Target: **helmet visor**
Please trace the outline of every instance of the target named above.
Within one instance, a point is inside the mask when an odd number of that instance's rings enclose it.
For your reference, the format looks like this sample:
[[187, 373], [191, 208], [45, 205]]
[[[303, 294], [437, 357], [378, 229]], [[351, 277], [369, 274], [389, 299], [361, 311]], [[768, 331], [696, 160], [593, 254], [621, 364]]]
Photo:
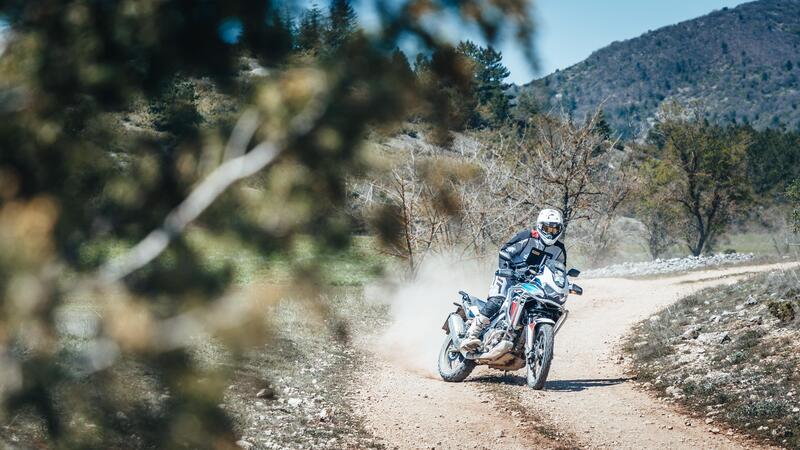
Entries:
[[559, 236], [562, 230], [562, 224], [558, 223], [542, 223], [540, 226], [540, 231], [546, 238], [550, 239], [554, 239]]

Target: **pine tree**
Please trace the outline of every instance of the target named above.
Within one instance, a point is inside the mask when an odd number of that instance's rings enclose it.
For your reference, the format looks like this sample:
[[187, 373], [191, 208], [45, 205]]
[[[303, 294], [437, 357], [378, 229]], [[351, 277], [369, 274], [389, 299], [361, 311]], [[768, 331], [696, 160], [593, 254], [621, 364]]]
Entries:
[[542, 113], [542, 106], [540, 101], [536, 97], [532, 90], [528, 89], [523, 89], [518, 95], [513, 110], [514, 119], [519, 122], [523, 123], [527, 123], [530, 119], [532, 117]]
[[[445, 125], [444, 130], [460, 131], [473, 125], [478, 103], [475, 94], [474, 64], [471, 60], [453, 48], [435, 50], [430, 57], [422, 56], [417, 57], [415, 72], [424, 92], [424, 99], [428, 104], [426, 115], [427, 120]], [[450, 133], [440, 133], [433, 137], [433, 143], [440, 145], [449, 145]]]
[[408, 61], [407, 57], [403, 51], [396, 47], [392, 54], [391, 59], [391, 63], [392, 67], [396, 70], [398, 74], [404, 77], [408, 76], [409, 77], [413, 76], [414, 74]]
[[415, 75], [419, 78], [428, 70], [430, 69], [431, 62], [431, 58], [421, 53], [418, 53], [415, 58], [414, 65], [414, 71]]
[[357, 14], [348, 0], [332, 0], [329, 9], [329, 26], [326, 31], [325, 42], [328, 48], [332, 50], [340, 48], [350, 37], [355, 32], [357, 23]]
[[606, 118], [603, 110], [600, 110], [594, 127], [594, 131], [605, 140], [610, 139], [613, 133], [611, 127]]
[[457, 51], [473, 60], [476, 64], [474, 75], [477, 87], [476, 93], [479, 105], [481, 118], [479, 125], [489, 124], [495, 126], [502, 124], [510, 117], [510, 97], [504, 92], [511, 86], [503, 81], [510, 75], [510, 71], [502, 64], [502, 54], [491, 47], [483, 48], [470, 41], [464, 41], [459, 44]]
[[319, 7], [315, 3], [311, 8], [304, 11], [299, 26], [297, 38], [297, 46], [301, 51], [316, 52], [321, 48], [324, 29], [324, 17]]

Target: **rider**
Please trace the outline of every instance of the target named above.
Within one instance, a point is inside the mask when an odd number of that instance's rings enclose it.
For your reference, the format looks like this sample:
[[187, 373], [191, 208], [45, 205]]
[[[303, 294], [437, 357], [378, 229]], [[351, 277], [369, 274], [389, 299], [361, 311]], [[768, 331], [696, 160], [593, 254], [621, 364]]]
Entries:
[[[538, 216], [535, 228], [521, 231], [501, 247], [499, 254], [499, 269], [517, 269], [530, 266], [538, 266], [546, 254], [552, 258], [566, 264], [566, 250], [563, 243], [559, 241], [564, 229], [563, 218], [559, 211], [552, 209], [543, 209]], [[462, 343], [461, 348], [470, 351], [479, 347], [481, 342], [480, 335], [490, 323], [492, 318], [499, 310], [505, 299], [507, 291], [511, 284], [506, 277], [496, 275], [490, 287], [489, 298], [479, 309], [480, 314], [473, 320]]]

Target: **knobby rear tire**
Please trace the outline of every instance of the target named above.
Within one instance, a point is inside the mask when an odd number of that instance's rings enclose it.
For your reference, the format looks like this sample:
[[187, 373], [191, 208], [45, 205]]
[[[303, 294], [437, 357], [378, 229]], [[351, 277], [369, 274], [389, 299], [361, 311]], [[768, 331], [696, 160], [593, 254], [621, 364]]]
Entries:
[[[526, 369], [528, 386], [535, 390], [539, 390], [543, 389], [548, 376], [553, 356], [554, 336], [554, 329], [552, 324], [539, 324], [537, 328], [536, 336], [534, 341], [533, 352], [540, 351], [538, 357], [533, 361], [530, 355], [526, 355], [527, 361]], [[531, 362], [533, 362], [537, 367], [531, 367]]]
[[[467, 378], [476, 366], [474, 361], [465, 359], [461, 353], [456, 350], [449, 333], [445, 339], [439, 354], [438, 363], [438, 371], [443, 380], [449, 382], [460, 382]], [[451, 349], [455, 351], [455, 355]]]

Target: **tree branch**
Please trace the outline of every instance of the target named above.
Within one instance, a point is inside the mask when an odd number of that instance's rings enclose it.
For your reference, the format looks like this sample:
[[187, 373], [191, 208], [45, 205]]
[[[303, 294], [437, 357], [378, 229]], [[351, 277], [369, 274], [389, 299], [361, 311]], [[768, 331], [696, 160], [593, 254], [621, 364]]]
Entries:
[[311, 99], [309, 106], [291, 121], [289, 131], [284, 139], [263, 141], [247, 153], [232, 147], [246, 147], [251, 137], [244, 138], [246, 133], [255, 132], [254, 121], [250, 112], [246, 112], [237, 124], [226, 149], [226, 156], [241, 155], [225, 161], [198, 185], [185, 200], [169, 213], [160, 227], [152, 231], [141, 241], [121, 257], [107, 263], [100, 269], [99, 276], [101, 281], [107, 283], [117, 282], [156, 259], [167, 247], [174, 237], [180, 234], [225, 191], [236, 182], [257, 173], [273, 162], [284, 151], [290, 139], [306, 133], [313, 128], [317, 120], [325, 111], [320, 98]]

